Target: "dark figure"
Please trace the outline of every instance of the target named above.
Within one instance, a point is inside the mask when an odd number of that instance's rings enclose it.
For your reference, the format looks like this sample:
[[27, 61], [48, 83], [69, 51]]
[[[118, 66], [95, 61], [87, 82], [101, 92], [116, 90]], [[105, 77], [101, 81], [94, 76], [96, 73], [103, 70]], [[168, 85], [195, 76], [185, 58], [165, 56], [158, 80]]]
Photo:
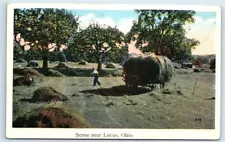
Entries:
[[93, 75], [94, 73], [94, 77], [93, 86], [97, 85], [95, 84], [97, 83], [100, 87], [101, 84], [98, 80], [99, 76], [98, 71], [95, 69], [94, 68]]

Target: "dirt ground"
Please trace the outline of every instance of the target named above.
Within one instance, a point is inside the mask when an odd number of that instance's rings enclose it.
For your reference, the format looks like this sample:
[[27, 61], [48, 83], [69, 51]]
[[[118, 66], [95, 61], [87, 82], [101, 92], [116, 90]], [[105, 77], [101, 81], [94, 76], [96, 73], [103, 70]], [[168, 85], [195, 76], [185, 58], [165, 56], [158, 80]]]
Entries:
[[[22, 101], [32, 97], [34, 91], [39, 88], [45, 86], [51, 86], [68, 97], [70, 101], [64, 102], [52, 102], [62, 104], [70, 108], [75, 112], [82, 114], [85, 119], [95, 128], [137, 128], [160, 129], [212, 129], [216, 126], [214, 121], [215, 113], [215, 92], [214, 87], [215, 73], [196, 73], [179, 70], [180, 71], [175, 73], [171, 81], [167, 84], [166, 89], [161, 89], [158, 87], [154, 90], [150, 90], [140, 87], [135, 90], [131, 88], [134, 91], [129, 91], [129, 89], [124, 89], [125, 87], [121, 77], [102, 77], [98, 80], [103, 84], [100, 86], [92, 86], [93, 77], [45, 77], [43, 81], [32, 86], [17, 86], [13, 87], [13, 118], [14, 120], [19, 116], [23, 115], [35, 108], [45, 105], [46, 103], [42, 102], [38, 103], [34, 103], [26, 101]], [[196, 82], [196, 87], [194, 93], [193, 92], [195, 84]]]

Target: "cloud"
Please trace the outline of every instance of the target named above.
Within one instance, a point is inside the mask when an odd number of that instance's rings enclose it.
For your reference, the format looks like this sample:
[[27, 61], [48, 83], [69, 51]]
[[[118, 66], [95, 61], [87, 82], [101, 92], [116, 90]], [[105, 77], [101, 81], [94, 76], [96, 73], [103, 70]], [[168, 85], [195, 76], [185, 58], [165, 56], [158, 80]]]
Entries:
[[203, 18], [199, 16], [194, 16], [195, 22], [195, 24], [201, 24], [203, 22]]
[[116, 23], [113, 18], [109, 17], [105, 16], [107, 17], [98, 17], [93, 13], [88, 13], [87, 15], [81, 16], [80, 16], [79, 20], [80, 24], [80, 28], [83, 29], [88, 27], [89, 25], [89, 24], [93, 23], [97, 23], [103, 26], [105, 25], [106, 27], [109, 26], [113, 27], [117, 26], [118, 29], [124, 33], [130, 32], [128, 31], [131, 29], [133, 21], [136, 19], [134, 18], [122, 18], [118, 21]]
[[115, 27], [115, 23], [113, 19], [109, 17], [101, 17], [103, 18], [98, 18], [94, 19], [94, 22], [96, 22], [101, 25], [112, 26], [110, 27]]
[[120, 20], [117, 25], [118, 29], [124, 33], [125, 33], [129, 32], [133, 24], [133, 21], [136, 19], [132, 18], [124, 18]]
[[79, 22], [80, 24], [79, 25], [81, 29], [83, 29], [87, 27], [88, 27], [88, 26], [91, 22], [92, 21], [94, 20], [95, 16], [93, 13], [88, 13], [88, 14], [84, 16], [80, 16], [79, 18]]
[[207, 20], [206, 19], [205, 24], [210, 25], [212, 25], [216, 23], [216, 18], [212, 18]]
[[81, 16], [80, 16], [79, 20], [80, 24], [79, 25], [81, 29], [85, 29], [86, 28], [92, 23], [97, 23], [104, 26], [104, 25], [107, 26], [113, 26], [111, 27], [115, 26], [115, 23], [113, 19], [109, 17], [95, 17], [97, 16], [93, 13], [89, 13], [87, 15]]

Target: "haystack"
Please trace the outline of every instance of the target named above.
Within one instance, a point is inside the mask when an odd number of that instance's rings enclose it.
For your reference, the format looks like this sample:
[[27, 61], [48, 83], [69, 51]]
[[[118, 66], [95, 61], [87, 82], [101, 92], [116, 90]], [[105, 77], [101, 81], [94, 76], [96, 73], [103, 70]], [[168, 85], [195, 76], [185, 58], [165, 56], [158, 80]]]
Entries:
[[14, 69], [13, 70], [13, 74], [16, 78], [14, 80], [14, 86], [27, 85], [31, 85], [33, 83], [37, 83], [43, 81], [43, 75], [38, 72], [37, 70], [29, 68], [21, 69], [16, 68]]
[[24, 115], [17, 118], [13, 121], [13, 127], [31, 127], [36, 128], [34, 127], [45, 128], [88, 128], [92, 126], [80, 115], [76, 114], [74, 114], [71, 112], [62, 107], [50, 106], [44, 106], [46, 107], [41, 107], [33, 110]]
[[68, 66], [61, 62], [56, 66], [54, 67], [56, 68], [68, 68]]
[[88, 62], [84, 60], [80, 60], [78, 63], [78, 65], [87, 65], [88, 63]]
[[34, 79], [33, 76], [32, 76], [28, 74], [29, 75], [27, 75], [20, 77], [17, 78], [13, 80], [13, 86], [20, 86], [25, 85], [26, 86], [30, 86], [34, 83]]
[[112, 63], [107, 63], [105, 67], [106, 68], [116, 68], [114, 64]]
[[43, 102], [58, 101], [68, 101], [68, 97], [64, 95], [60, 92], [56, 91], [55, 89], [51, 87], [45, 86], [46, 87], [42, 87], [36, 90], [33, 95], [31, 99], [32, 102]]

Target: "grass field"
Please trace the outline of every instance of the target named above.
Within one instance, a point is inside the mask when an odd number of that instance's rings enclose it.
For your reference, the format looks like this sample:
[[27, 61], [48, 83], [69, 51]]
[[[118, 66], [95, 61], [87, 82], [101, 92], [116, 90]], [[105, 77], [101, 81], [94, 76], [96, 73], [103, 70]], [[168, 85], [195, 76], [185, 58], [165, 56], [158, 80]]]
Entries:
[[[142, 87], [138, 87], [137, 89], [130, 88], [127, 89], [121, 77], [100, 77], [101, 86], [92, 86], [93, 77], [70, 77], [66, 76], [62, 77], [44, 77], [43, 81], [31, 86], [13, 86], [13, 120], [20, 116], [22, 116], [32, 110], [45, 105], [61, 105], [70, 109], [70, 112], [81, 115], [93, 128], [138, 128], [161, 129], [213, 129], [215, 126], [215, 93], [214, 86], [215, 74], [207, 72], [195, 73], [180, 69], [175, 72], [175, 73], [171, 81], [167, 85], [166, 89], [159, 89], [159, 87], [152, 91]], [[32, 102], [28, 101], [32, 96], [35, 90], [44, 86], [50, 86], [59, 92], [67, 96], [69, 100], [65, 102], [58, 101], [52, 102]], [[68, 63], [68, 67], [78, 68], [77, 64], [73, 63]], [[89, 66], [79, 66], [79, 68], [89, 68], [97, 64], [89, 64]], [[53, 67], [57, 65], [56, 63], [50, 63], [49, 67]], [[15, 63], [13, 68], [18, 67], [19, 63]], [[197, 82], [195, 90], [193, 95], [193, 91], [196, 81], [197, 78]]]

